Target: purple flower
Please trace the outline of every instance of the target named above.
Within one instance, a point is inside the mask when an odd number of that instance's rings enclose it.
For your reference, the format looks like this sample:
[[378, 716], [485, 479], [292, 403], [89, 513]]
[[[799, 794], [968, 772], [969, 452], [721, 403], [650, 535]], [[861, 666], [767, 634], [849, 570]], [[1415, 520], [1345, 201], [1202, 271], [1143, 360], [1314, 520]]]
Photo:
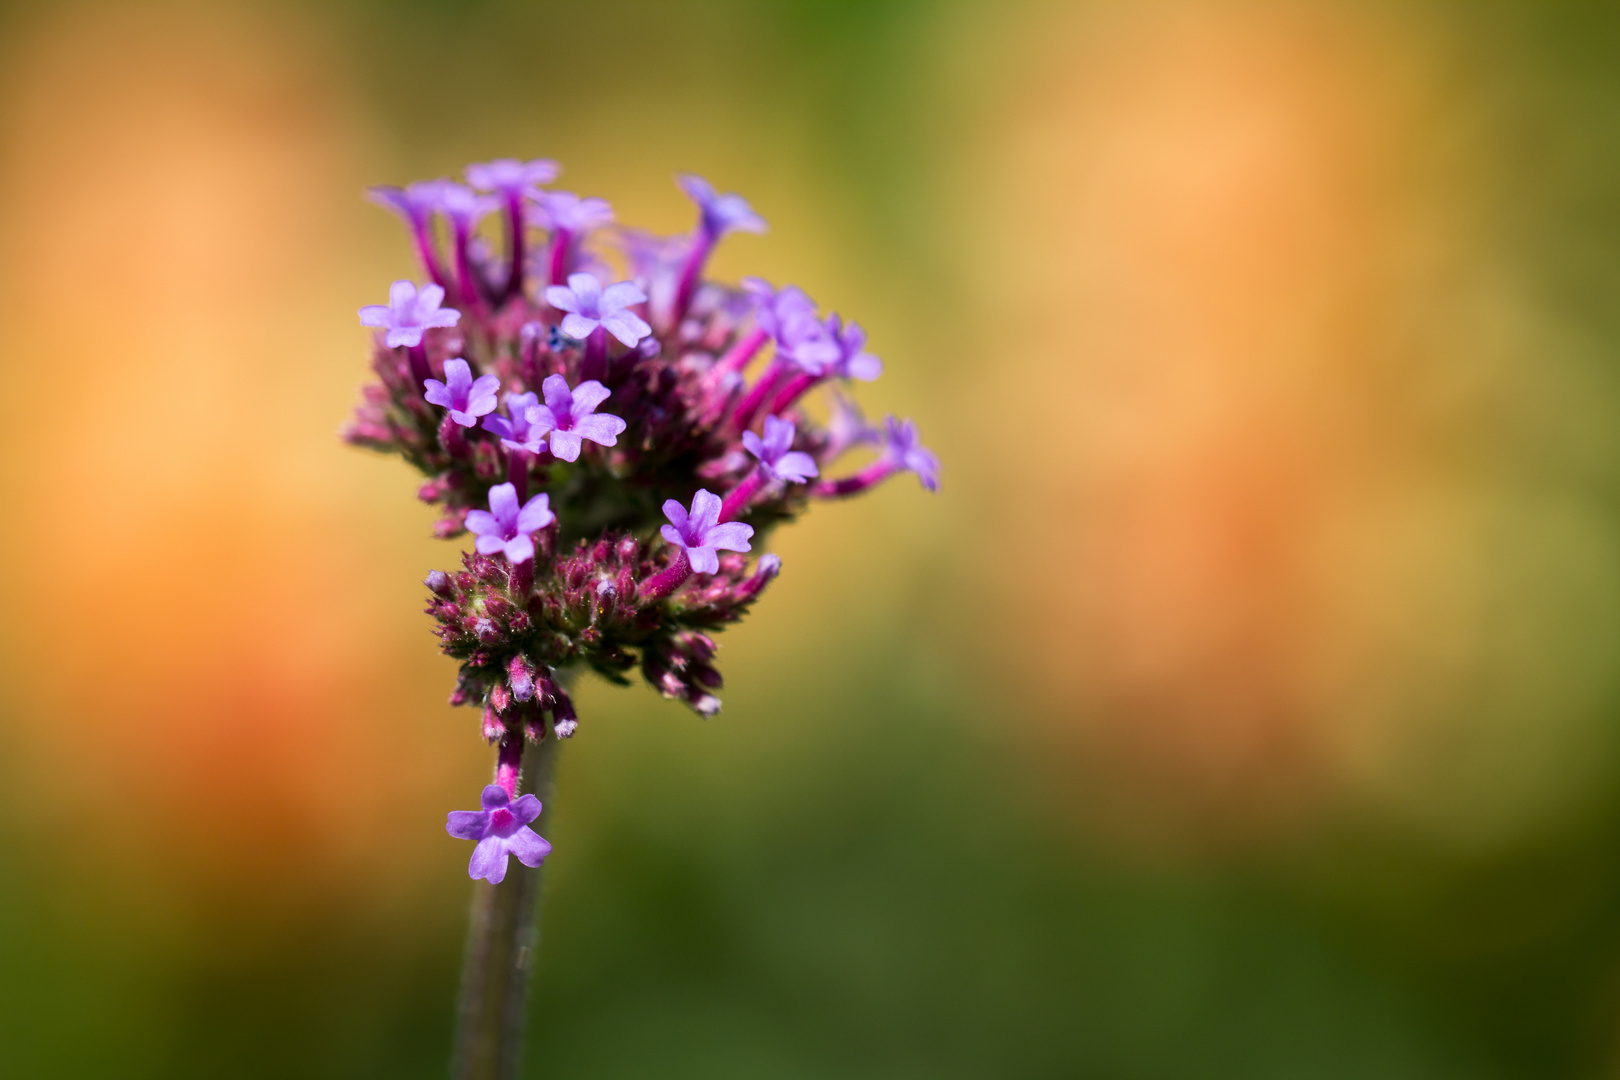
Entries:
[[500, 437], [502, 445], [510, 450], [538, 453], [544, 448], [545, 433], [531, 422], [531, 415], [539, 400], [534, 393], [509, 393], [506, 397], [507, 417], [493, 413], [482, 418], [482, 427]]
[[746, 553], [751, 550], [749, 540], [754, 531], [752, 526], [737, 522], [717, 524], [723, 500], [718, 496], [700, 488], [693, 498], [690, 514], [677, 500], [669, 499], [663, 505], [663, 511], [671, 524], [661, 527], [661, 534], [668, 543], [683, 549], [694, 573], [716, 573], [719, 568], [717, 548]]
[[625, 420], [610, 414], [595, 414], [595, 410], [612, 392], [596, 380], [587, 380], [570, 390], [564, 375], [549, 375], [542, 383], [546, 404], [530, 408], [528, 416], [533, 431], [548, 434], [550, 451], [560, 460], [572, 462], [578, 459], [584, 438], [605, 446], [616, 446], [616, 438], [627, 426]]
[[883, 433], [884, 457], [895, 469], [914, 472], [925, 489], [932, 492], [937, 490], [939, 465], [937, 457], [919, 443], [915, 425], [909, 420], [901, 420], [891, 415], [885, 419], [885, 429]]
[[394, 186], [374, 186], [368, 190], [368, 197], [372, 202], [398, 214], [414, 228], [420, 226], [439, 206], [438, 181], [418, 181], [402, 189]]
[[827, 426], [828, 436], [826, 455], [829, 459], [838, 455], [853, 446], [878, 441], [881, 433], [868, 423], [858, 405], [844, 394], [835, 390], [832, 395], [832, 407]]
[[468, 363], [463, 358], [452, 358], [444, 362], [446, 382], [429, 378], [424, 381], [424, 397], [430, 403], [447, 408], [453, 421], [464, 428], [477, 425], [477, 418], [494, 411], [497, 405], [497, 393], [500, 387], [500, 379], [494, 375], [484, 375], [473, 381]]
[[827, 365], [826, 374], [848, 379], [852, 378], [871, 382], [881, 375], [883, 367], [880, 359], [864, 350], [866, 335], [858, 323], [852, 322], [841, 328], [839, 316], [835, 313], [828, 318], [826, 326], [830, 339], [838, 343], [839, 355]]
[[817, 466], [808, 453], [790, 450], [795, 436], [795, 424], [791, 421], [768, 416], [763, 423], [763, 438], [748, 430], [742, 434], [742, 443], [760, 462], [761, 468], [770, 478], [800, 483], [818, 475]]
[[437, 209], [448, 217], [459, 232], [467, 232], [483, 217], [499, 208], [499, 200], [491, 196], [480, 195], [465, 185], [446, 179], [435, 181]]
[[535, 553], [531, 534], [549, 525], [557, 519], [549, 507], [549, 495], [543, 492], [531, 498], [520, 509], [514, 485], [509, 482], [491, 487], [489, 494], [490, 511], [472, 510], [466, 514], [466, 527], [477, 536], [474, 547], [482, 555], [504, 554], [513, 565], [530, 560]]
[[582, 233], [613, 223], [614, 213], [610, 204], [604, 199], [593, 197], [583, 198], [572, 192], [564, 191], [530, 192], [536, 203], [532, 215], [537, 225], [554, 230], [565, 230], [574, 234]]
[[551, 845], [527, 826], [541, 813], [542, 804], [534, 794], [525, 794], [513, 801], [500, 785], [490, 784], [484, 788], [481, 797], [482, 811], [449, 811], [446, 829], [451, 836], [477, 842], [468, 867], [471, 879], [485, 879], [494, 885], [503, 880], [508, 866], [508, 855], [515, 855], [524, 866], [539, 867], [551, 850]]
[[362, 325], [386, 329], [385, 343], [388, 348], [420, 346], [424, 331], [430, 328], [455, 326], [461, 315], [456, 309], [441, 308], [445, 290], [438, 285], [428, 284], [418, 287], [410, 280], [398, 280], [391, 285], [388, 305], [369, 305], [359, 309], [359, 318]]
[[754, 212], [747, 201], [736, 193], [717, 194], [713, 186], [705, 179], [693, 174], [677, 174], [676, 181], [686, 195], [698, 205], [701, 213], [701, 228], [712, 241], [731, 231], [744, 231], [759, 234], [768, 230], [765, 221]]
[[606, 329], [627, 346], [633, 347], [652, 332], [649, 324], [627, 309], [630, 305], [647, 301], [646, 294], [634, 282], [620, 282], [603, 289], [595, 276], [587, 273], [575, 273], [568, 276], [568, 286], [551, 286], [546, 289], [546, 299], [550, 305], [567, 313], [562, 321], [561, 330], [571, 337], [583, 340], [600, 326]]
[[520, 192], [526, 187], [550, 183], [556, 178], [560, 170], [556, 162], [548, 159], [535, 159], [526, 161], [510, 158], [501, 158], [490, 162], [468, 165], [464, 172], [468, 181], [473, 187], [483, 191]]
[[745, 278], [742, 284], [754, 303], [755, 321], [777, 343], [778, 356], [810, 374], [820, 375], [842, 355], [838, 340], [818, 317], [815, 303], [798, 287], [789, 285], [777, 291], [767, 282], [757, 278]]

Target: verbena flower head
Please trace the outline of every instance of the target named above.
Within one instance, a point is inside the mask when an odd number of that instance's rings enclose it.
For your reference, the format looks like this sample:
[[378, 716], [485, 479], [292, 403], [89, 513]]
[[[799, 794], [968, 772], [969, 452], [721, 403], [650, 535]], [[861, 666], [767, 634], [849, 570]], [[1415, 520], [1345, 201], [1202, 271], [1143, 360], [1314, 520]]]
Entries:
[[763, 423], [763, 437], [750, 431], [744, 432], [741, 438], [746, 449], [758, 459], [760, 466], [771, 479], [802, 483], [819, 474], [815, 460], [807, 453], [791, 450], [795, 435], [795, 424], [791, 421], [773, 417], [766, 417]]
[[542, 385], [546, 403], [531, 409], [528, 417], [533, 429], [546, 435], [552, 454], [562, 461], [573, 462], [578, 459], [584, 439], [608, 447], [616, 445], [617, 436], [628, 426], [620, 417], [609, 414], [596, 414], [595, 410], [611, 395], [611, 391], [595, 380], [587, 380], [571, 390], [562, 375], [547, 376]]
[[[484, 810], [451, 816], [450, 831], [480, 844], [469, 872], [496, 881], [510, 854], [538, 863], [544, 843], [524, 828], [539, 806], [515, 795], [524, 741], [575, 736], [580, 722], [566, 685], [584, 670], [621, 683], [631, 673], [705, 717], [721, 708], [714, 634], [749, 611], [781, 570], [780, 559], [759, 552], [773, 532], [818, 500], [851, 496], [904, 469], [935, 488], [939, 465], [909, 423], [892, 419], [877, 433], [837, 388], [847, 379], [871, 379], [881, 368], [859, 327], [824, 315], [801, 289], [748, 279], [742, 287], [707, 277], [708, 251], [729, 231], [764, 231], [749, 203], [688, 175], [679, 182], [700, 208], [698, 231], [674, 238], [603, 227], [612, 219], [606, 202], [537, 189], [554, 176], [549, 162], [502, 159], [467, 168], [469, 186], [442, 180], [377, 191], [372, 197], [405, 218], [429, 285], [396, 284], [388, 305], [364, 309], [362, 321], [381, 330], [371, 355], [374, 375], [346, 435], [351, 442], [399, 456], [423, 476], [418, 496], [441, 511], [434, 532], [446, 539], [473, 536], [456, 569], [428, 574], [429, 607], [443, 651], [461, 663], [451, 702], [478, 710], [473, 730], [496, 745], [499, 783], [486, 792]], [[488, 207], [504, 203], [505, 252], [468, 233]], [[874, 444], [876, 459], [846, 476], [825, 475], [841, 453]], [[626, 279], [604, 287], [611, 259], [595, 245], [605, 237], [622, 244], [629, 267]], [[818, 396], [832, 393], [830, 422], [819, 424]], [[455, 290], [459, 310], [443, 308], [444, 285]], [[453, 230], [431, 228], [434, 216], [449, 218]]]
[[466, 528], [476, 535], [475, 550], [484, 555], [503, 554], [510, 563], [517, 564], [533, 558], [535, 550], [532, 535], [557, 520], [549, 507], [549, 494], [539, 493], [520, 507], [514, 484], [504, 483], [491, 488], [489, 494], [489, 511], [471, 510], [466, 517]]
[[753, 527], [739, 522], [718, 523], [722, 502], [719, 496], [700, 489], [693, 497], [690, 512], [677, 499], [665, 500], [662, 511], [670, 523], [661, 527], [661, 535], [672, 547], [682, 548], [694, 574], [715, 574], [719, 568], [718, 549], [740, 552], [751, 551], [749, 540], [753, 534]]
[[610, 332], [624, 344], [633, 347], [652, 332], [650, 325], [628, 309], [647, 300], [645, 292], [634, 282], [625, 281], [603, 288], [595, 276], [587, 272], [569, 275], [567, 286], [550, 286], [545, 291], [547, 303], [566, 313], [561, 322], [562, 332], [577, 339], [584, 339], [600, 326]]
[[472, 427], [478, 423], [478, 418], [494, 411], [501, 382], [497, 375], [484, 375], [474, 380], [468, 362], [461, 358], [451, 358], [444, 362], [446, 380], [424, 379], [424, 397], [430, 403], [447, 409], [453, 422], [463, 427]]
[[428, 329], [456, 326], [461, 315], [457, 310], [441, 307], [445, 294], [444, 289], [432, 283], [418, 287], [411, 280], [397, 280], [390, 287], [388, 305], [368, 305], [359, 309], [359, 318], [362, 325], [385, 329], [384, 344], [389, 348], [420, 346], [424, 334]]
[[528, 827], [539, 815], [542, 809], [541, 801], [534, 794], [525, 794], [514, 800], [500, 785], [491, 784], [483, 788], [480, 811], [449, 811], [446, 829], [451, 836], [476, 842], [469, 866], [469, 875], [473, 880], [484, 879], [495, 885], [503, 880], [507, 870], [509, 856], [516, 856], [521, 864], [537, 868], [551, 851], [551, 844]]

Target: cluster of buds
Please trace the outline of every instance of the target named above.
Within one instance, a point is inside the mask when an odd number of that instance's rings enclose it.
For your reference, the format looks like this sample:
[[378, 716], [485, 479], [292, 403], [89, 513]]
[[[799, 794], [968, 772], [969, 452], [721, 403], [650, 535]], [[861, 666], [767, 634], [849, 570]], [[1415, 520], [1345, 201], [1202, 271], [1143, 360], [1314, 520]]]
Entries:
[[[939, 466], [908, 420], [869, 425], [840, 387], [882, 373], [859, 325], [821, 312], [801, 289], [747, 278], [736, 288], [703, 277], [714, 244], [731, 231], [763, 232], [766, 224], [739, 195], [718, 193], [698, 176], [676, 178], [700, 212], [693, 232], [671, 239], [616, 227], [608, 202], [548, 188], [560, 171], [552, 161], [505, 159], [467, 167], [464, 183], [442, 180], [372, 190], [373, 199], [406, 220], [427, 281], [396, 280], [386, 303], [360, 309], [361, 324], [375, 328], [374, 373], [345, 436], [348, 442], [401, 456], [425, 476], [418, 497], [440, 509], [436, 535], [476, 537], [460, 571], [429, 574], [430, 607], [444, 651], [462, 663], [452, 703], [480, 709], [482, 735], [498, 748], [495, 782], [506, 802], [486, 791], [485, 810], [454, 819], [451, 832], [480, 842], [473, 874], [499, 881], [508, 849], [526, 862], [544, 855], [512, 815], [524, 742], [573, 736], [579, 721], [560, 674], [587, 668], [621, 684], [636, 666], [655, 689], [709, 717], [720, 709], [713, 631], [741, 617], [781, 567], [775, 555], [747, 559], [766, 531], [800, 513], [812, 498], [847, 498], [905, 470], [934, 491]], [[876, 453], [868, 465], [835, 479], [823, 474], [837, 457], [862, 447]], [[826, 390], [828, 420], [816, 423], [805, 404]], [[501, 218], [502, 247], [479, 231], [491, 215]]]

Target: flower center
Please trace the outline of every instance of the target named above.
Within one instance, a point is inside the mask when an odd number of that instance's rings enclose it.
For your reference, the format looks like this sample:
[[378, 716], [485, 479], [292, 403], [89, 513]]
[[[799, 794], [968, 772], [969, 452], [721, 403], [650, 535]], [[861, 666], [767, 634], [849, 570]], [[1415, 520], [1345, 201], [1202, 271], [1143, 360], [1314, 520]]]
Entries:
[[491, 829], [498, 831], [505, 831], [514, 823], [514, 817], [508, 809], [501, 808], [493, 811], [491, 815]]

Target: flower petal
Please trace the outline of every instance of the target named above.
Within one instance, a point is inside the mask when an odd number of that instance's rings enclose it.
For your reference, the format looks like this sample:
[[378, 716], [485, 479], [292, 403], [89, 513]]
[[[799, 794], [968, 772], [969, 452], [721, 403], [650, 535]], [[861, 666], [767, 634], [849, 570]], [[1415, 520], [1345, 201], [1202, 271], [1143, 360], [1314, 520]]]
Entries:
[[489, 836], [479, 841], [469, 862], [469, 876], [475, 880], [482, 878], [488, 880], [492, 884], [497, 884], [504, 879], [507, 870], [508, 856], [507, 846], [499, 836]]
[[705, 574], [711, 574], [717, 572], [719, 566], [717, 552], [713, 546], [706, 545], [694, 547], [686, 547], [686, 554], [694, 573]]
[[506, 545], [504, 538], [498, 534], [481, 534], [476, 537], [475, 544], [475, 550], [481, 555], [493, 555], [503, 552]]
[[545, 299], [550, 306], [565, 312], [576, 312], [579, 307], [579, 302], [573, 291], [564, 286], [552, 285], [545, 290]]
[[506, 840], [507, 849], [524, 865], [532, 868], [539, 866], [552, 850], [551, 844], [525, 825]]
[[447, 817], [447, 831], [451, 836], [462, 839], [477, 841], [482, 839], [487, 821], [487, 813], [477, 811], [450, 811]]
[[597, 380], [585, 380], [572, 390], [572, 399], [571, 412], [575, 419], [592, 412], [611, 395], [611, 391]]
[[754, 531], [752, 526], [738, 522], [731, 522], [715, 526], [706, 533], [706, 541], [711, 547], [746, 553], [751, 550], [749, 541]]
[[538, 817], [542, 808], [541, 800], [531, 792], [520, 796], [510, 804], [510, 810], [519, 825], [527, 825]]
[[669, 499], [664, 502], [662, 509], [666, 517], [676, 529], [684, 529], [688, 521], [688, 514], [685, 506], [677, 500]]
[[525, 533], [520, 533], [510, 540], [506, 541], [502, 549], [507, 559], [511, 564], [516, 565], [533, 559], [535, 550], [532, 538]]
[[431, 378], [424, 380], [424, 399], [432, 404], [447, 408], [452, 405], [452, 400], [450, 390], [444, 382]]
[[633, 347], [651, 333], [651, 326], [631, 311], [617, 311], [606, 315], [600, 320], [603, 327], [626, 346]]
[[549, 446], [552, 454], [562, 461], [572, 462], [578, 459], [581, 449], [581, 437], [577, 432], [554, 429], [548, 435]]
[[549, 508], [549, 494], [541, 493], [529, 499], [518, 513], [517, 526], [520, 532], [526, 534], [531, 533], [547, 526], [556, 520], [555, 513]]
[[491, 511], [503, 529], [510, 529], [516, 525], [519, 508], [515, 487], [512, 483], [502, 483], [491, 487], [489, 494], [489, 503]]
[[605, 312], [619, 311], [633, 304], [646, 302], [647, 296], [640, 286], [631, 281], [622, 281], [609, 286], [603, 290], [601, 298], [601, 310]]
[[703, 536], [714, 527], [718, 519], [722, 503], [721, 498], [705, 489], [701, 489], [694, 495], [688, 532], [696, 535]]
[[546, 404], [553, 414], [554, 425], [560, 417], [567, 415], [571, 412], [573, 399], [565, 377], [559, 373], [547, 377], [541, 385]]
[[493, 535], [502, 532], [501, 525], [494, 515], [485, 510], [476, 509], [468, 511], [465, 520], [465, 527], [476, 535]]
[[628, 426], [624, 420], [611, 414], [597, 414], [584, 417], [576, 422], [574, 430], [576, 434], [604, 446], [614, 446], [618, 435]]
[[583, 340], [596, 330], [599, 324], [597, 320], [578, 313], [570, 313], [565, 315], [561, 323], [561, 331], [571, 338]]
[[684, 539], [678, 528], [673, 525], [665, 525], [660, 527], [661, 534], [668, 544], [684, 549], [685, 545]]
[[485, 810], [492, 810], [508, 806], [510, 798], [504, 788], [497, 784], [488, 784], [481, 790], [481, 804]]
[[819, 474], [818, 467], [808, 453], [792, 451], [782, 455], [772, 467], [775, 473], [781, 478], [801, 483]]

